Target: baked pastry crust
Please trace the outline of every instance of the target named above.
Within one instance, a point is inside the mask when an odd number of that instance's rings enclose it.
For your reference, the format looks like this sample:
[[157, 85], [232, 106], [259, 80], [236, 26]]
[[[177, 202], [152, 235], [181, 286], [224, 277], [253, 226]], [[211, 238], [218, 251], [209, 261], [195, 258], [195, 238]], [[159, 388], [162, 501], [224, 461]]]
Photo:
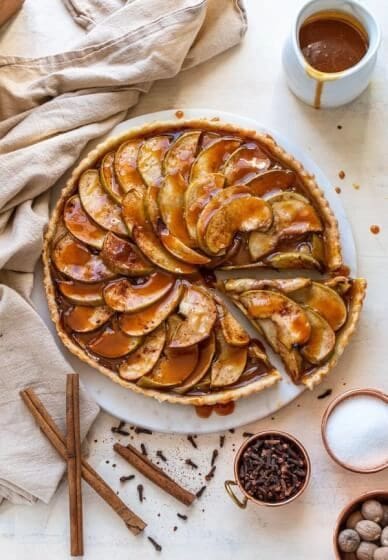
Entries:
[[[257, 141], [267, 149], [274, 157], [296, 173], [310, 199], [317, 208], [324, 223], [324, 234], [326, 253], [326, 266], [329, 271], [339, 268], [342, 264], [341, 247], [337, 221], [316, 181], [293, 156], [280, 147], [269, 134], [261, 134], [254, 130], [243, 128], [216, 120], [196, 119], [176, 122], [155, 122], [131, 129], [123, 134], [110, 138], [99, 144], [83, 159], [73, 171], [55, 207], [45, 235], [43, 252], [44, 274], [44, 284], [51, 316], [61, 340], [70, 351], [83, 361], [95, 368], [115, 382], [138, 393], [155, 398], [160, 401], [201, 406], [223, 403], [253, 394], [277, 383], [281, 375], [274, 369], [252, 383], [236, 388], [228, 388], [202, 395], [180, 395], [173, 392], [142, 388], [135, 383], [126, 381], [114, 372], [100, 363], [88, 354], [69, 337], [62, 325], [57, 305], [54, 281], [51, 272], [51, 253], [53, 245], [64, 232], [63, 218], [64, 206], [69, 197], [77, 191], [78, 180], [85, 171], [96, 166], [103, 156], [128, 140], [181, 130], [197, 130], [234, 135]], [[338, 348], [330, 361], [320, 373], [315, 372], [307, 384], [311, 389], [320, 381], [337, 361], [347, 343], [350, 335], [339, 337]], [[353, 333], [362, 301], [360, 290], [359, 305], [355, 305], [352, 328]]]

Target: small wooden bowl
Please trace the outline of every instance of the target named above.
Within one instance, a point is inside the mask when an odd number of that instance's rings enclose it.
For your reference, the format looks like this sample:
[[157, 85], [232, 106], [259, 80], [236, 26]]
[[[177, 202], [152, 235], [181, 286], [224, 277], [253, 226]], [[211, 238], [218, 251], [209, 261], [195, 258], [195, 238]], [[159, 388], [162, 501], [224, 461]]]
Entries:
[[361, 508], [362, 503], [370, 499], [375, 499], [383, 503], [388, 504], [388, 490], [377, 490], [375, 491], [370, 491], [363, 494], [357, 498], [353, 500], [347, 505], [343, 509], [340, 513], [337, 519], [335, 528], [333, 536], [333, 543], [335, 555], [336, 560], [343, 560], [345, 554], [341, 552], [338, 546], [338, 536], [341, 530], [345, 528], [346, 521], [351, 513]]
[[329, 417], [338, 404], [347, 399], [355, 396], [362, 395], [372, 396], [380, 399], [387, 403], [388, 403], [388, 395], [379, 390], [368, 388], [363, 389], [349, 390], [335, 398], [329, 405], [323, 415], [321, 423], [321, 433], [324, 446], [327, 452], [335, 462], [347, 470], [360, 474], [368, 474], [378, 472], [388, 468], [388, 462], [379, 466], [368, 469], [361, 469], [344, 462], [337, 458], [330, 448], [326, 435], [326, 431]]
[[[229, 480], [225, 481], [224, 485], [227, 492], [236, 505], [242, 509], [246, 508], [248, 500], [259, 506], [276, 507], [285, 505], [293, 501], [303, 493], [309, 482], [311, 474], [311, 464], [309, 456], [306, 450], [299, 440], [287, 432], [268, 430], [259, 432], [247, 439], [240, 447], [235, 457], [234, 464], [234, 480]], [[254, 440], [272, 437], [288, 440], [294, 444], [300, 451], [304, 458], [306, 465], [306, 476], [302, 486], [296, 494], [286, 500], [279, 502], [268, 502], [257, 500], [247, 493], [242, 484], [239, 477], [238, 470], [239, 462], [242, 455], [246, 449]], [[241, 500], [233, 493], [232, 486], [237, 486], [243, 495], [243, 500]]]

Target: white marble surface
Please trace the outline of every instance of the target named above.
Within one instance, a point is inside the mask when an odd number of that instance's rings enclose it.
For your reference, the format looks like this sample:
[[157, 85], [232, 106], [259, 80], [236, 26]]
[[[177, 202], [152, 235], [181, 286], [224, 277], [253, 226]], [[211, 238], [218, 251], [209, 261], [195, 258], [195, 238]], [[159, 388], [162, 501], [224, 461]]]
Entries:
[[[116, 421], [107, 415], [101, 415], [90, 435], [92, 463], [120, 494], [150, 524], [145, 533], [162, 542], [164, 558], [192, 560], [202, 557], [217, 560], [243, 559], [327, 560], [333, 557], [331, 546], [332, 529], [338, 512], [347, 501], [366, 490], [387, 487], [388, 472], [366, 476], [348, 473], [332, 463], [322, 448], [320, 437], [320, 418], [328, 400], [317, 400], [317, 395], [329, 386], [335, 395], [350, 387], [372, 386], [388, 391], [387, 345], [386, 334], [388, 326], [387, 255], [388, 225], [388, 161], [385, 143], [388, 116], [387, 39], [388, 14], [384, 0], [364, 1], [378, 16], [384, 36], [377, 69], [370, 87], [354, 104], [332, 111], [319, 112], [303, 105], [290, 94], [285, 85], [280, 64], [281, 45], [288, 31], [292, 17], [301, 2], [297, 0], [246, 0], [250, 21], [249, 31], [242, 46], [172, 80], [158, 83], [137, 107], [133, 115], [170, 108], [209, 107], [239, 113], [268, 124], [304, 147], [324, 170], [335, 186], [340, 186], [342, 198], [352, 225], [358, 249], [360, 273], [368, 279], [369, 291], [359, 329], [337, 368], [325, 385], [312, 394], [306, 393], [276, 415], [246, 428], [250, 431], [270, 427], [289, 430], [304, 442], [312, 458], [312, 481], [306, 493], [295, 503], [284, 508], [272, 510], [250, 506], [244, 511], [237, 510], [223, 490], [223, 480], [232, 476], [233, 450], [243, 440], [241, 428], [233, 435], [228, 433], [225, 447], [218, 458], [216, 475], [202, 499], [187, 512], [189, 519], [185, 522], [177, 519], [176, 512], [185, 510], [140, 477], [124, 486], [119, 484], [119, 475], [133, 471], [112, 452], [113, 435], [109, 429]], [[0, 558], [16, 560], [61, 560], [68, 557], [67, 486], [61, 485], [52, 503], [28, 507], [0, 506]], [[37, 55], [60, 50], [81, 33], [74, 25], [65, 30], [68, 19], [58, 0], [26, 0], [25, 10], [0, 33], [0, 53]], [[140, 560], [158, 557], [144, 536], [134, 538], [110, 510], [85, 485], [85, 558], [92, 560], [136, 558]], [[169, 460], [166, 468], [192, 488], [199, 489], [202, 476], [191, 474], [183, 459], [189, 457], [199, 462], [202, 475], [207, 472], [212, 450], [218, 443], [218, 435], [198, 436], [199, 449], [194, 451], [184, 436], [135, 436], [134, 444], [145, 442], [152, 456], [157, 449], [163, 449]], [[136, 495], [136, 483], [144, 482], [147, 500], [139, 505]], [[371, 224], [379, 224], [382, 233], [374, 237], [369, 230]], [[340, 182], [337, 172], [343, 168], [347, 177]]]

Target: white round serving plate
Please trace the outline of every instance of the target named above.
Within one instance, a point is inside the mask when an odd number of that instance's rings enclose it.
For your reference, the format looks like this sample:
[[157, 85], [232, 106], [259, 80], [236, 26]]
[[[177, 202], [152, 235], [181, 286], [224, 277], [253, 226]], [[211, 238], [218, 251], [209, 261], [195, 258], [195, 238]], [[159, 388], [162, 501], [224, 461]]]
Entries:
[[[80, 373], [83, 384], [101, 407], [112, 415], [129, 423], [156, 431], [173, 433], [207, 433], [220, 431], [241, 426], [263, 418], [274, 413], [292, 401], [304, 391], [304, 387], [294, 385], [284, 373], [284, 368], [277, 357], [269, 351], [272, 362], [283, 375], [283, 380], [274, 387], [250, 397], [238, 400], [233, 413], [227, 416], [219, 416], [214, 411], [208, 419], [202, 419], [196, 413], [194, 407], [190, 406], [166, 403], [160, 403], [154, 399], [137, 394], [118, 385], [68, 352], [58, 338], [48, 310], [42, 279], [42, 270], [39, 265], [36, 273], [32, 298], [37, 310], [55, 338], [60, 349], [74, 370]], [[280, 145], [302, 163], [307, 170], [315, 175], [318, 184], [323, 190], [339, 222], [344, 261], [350, 267], [352, 275], [356, 274], [357, 262], [355, 246], [351, 228], [340, 200], [328, 179], [315, 163], [297, 146], [273, 130], [265, 127], [254, 120], [225, 112], [206, 109], [184, 109], [184, 119], [217, 117], [225, 122], [271, 134]], [[151, 113], [127, 120], [115, 127], [108, 136], [115, 136], [133, 127], [154, 121], [173, 120], [180, 121], [175, 114], [175, 110]], [[244, 276], [255, 276], [264, 272], [243, 271]], [[252, 335], [257, 334], [251, 325], [246, 322], [245, 325]], [[228, 276], [241, 276], [242, 272], [235, 271]]]

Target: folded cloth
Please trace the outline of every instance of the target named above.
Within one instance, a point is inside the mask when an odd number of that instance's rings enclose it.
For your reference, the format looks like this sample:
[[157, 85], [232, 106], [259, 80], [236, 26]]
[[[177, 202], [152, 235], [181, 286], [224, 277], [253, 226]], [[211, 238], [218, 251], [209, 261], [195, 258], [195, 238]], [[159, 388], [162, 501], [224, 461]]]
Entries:
[[[181, 70], [196, 65], [238, 43], [244, 34], [247, 25], [242, 0], [64, 0], [74, 19], [88, 31], [78, 44], [66, 52], [35, 59], [11, 56], [0, 56], [0, 361], [0, 425], [2, 432], [0, 443], [0, 495], [14, 502], [50, 499], [64, 471], [64, 465], [40, 433], [19, 397], [20, 388], [33, 385], [53, 416], [63, 429], [65, 374], [71, 370], [29, 300], [33, 279], [33, 271], [42, 248], [42, 233], [48, 218], [48, 191], [74, 163], [89, 141], [106, 133], [126, 116], [127, 112], [138, 100], [140, 93], [147, 92], [155, 80], [173, 77]], [[97, 406], [83, 394], [81, 405], [82, 429], [86, 433], [97, 413]]]

